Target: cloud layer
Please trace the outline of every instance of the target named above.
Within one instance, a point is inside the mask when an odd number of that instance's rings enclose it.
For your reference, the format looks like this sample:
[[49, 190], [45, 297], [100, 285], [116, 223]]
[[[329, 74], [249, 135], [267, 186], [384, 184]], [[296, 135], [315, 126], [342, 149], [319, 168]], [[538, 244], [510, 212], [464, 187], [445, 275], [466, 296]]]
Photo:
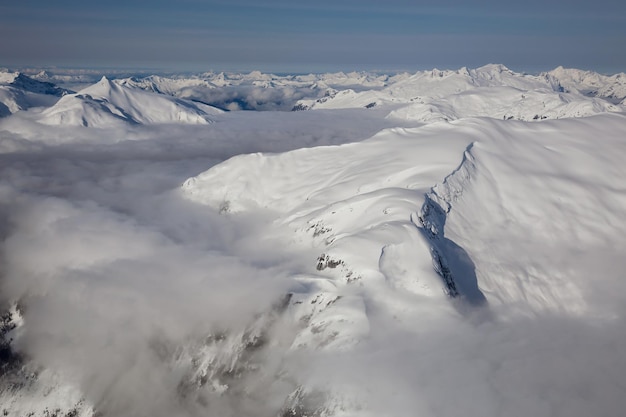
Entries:
[[[184, 180], [233, 155], [262, 151], [278, 152], [310, 146], [339, 144], [365, 139], [391, 123], [365, 112], [339, 111], [332, 112], [266, 113], [228, 113], [208, 127], [178, 126], [141, 127], [118, 130], [43, 129], [20, 117], [4, 121], [0, 128], [22, 127], [16, 134], [0, 133], [0, 224], [2, 262], [0, 296], [4, 303], [19, 299], [26, 323], [16, 345], [31, 361], [57, 371], [107, 415], [166, 416], [206, 415], [217, 416], [275, 415], [299, 383], [317, 388], [338, 410], [364, 403], [363, 415], [484, 416], [488, 415], [615, 416], [624, 408], [624, 376], [623, 288], [602, 289], [597, 292], [601, 302], [611, 306], [614, 317], [572, 317], [555, 311], [518, 316], [507, 305], [493, 309], [489, 317], [464, 318], [451, 305], [434, 305], [431, 316], [410, 307], [424, 299], [397, 297], [393, 304], [404, 313], [399, 319], [372, 298], [365, 301], [370, 330], [368, 338], [347, 354], [289, 350], [294, 326], [270, 314], [294, 285], [288, 276], [310, 260], [285, 243], [267, 241], [271, 212], [228, 217], [183, 199], [177, 189]], [[216, 349], [218, 361], [252, 365], [228, 376], [232, 394], [220, 396], [218, 385], [204, 397], [184, 385], [203, 380], [189, 364], [201, 348]], [[586, 267], [592, 272], [618, 274], [600, 258]], [[254, 335], [271, 335], [265, 344]]]

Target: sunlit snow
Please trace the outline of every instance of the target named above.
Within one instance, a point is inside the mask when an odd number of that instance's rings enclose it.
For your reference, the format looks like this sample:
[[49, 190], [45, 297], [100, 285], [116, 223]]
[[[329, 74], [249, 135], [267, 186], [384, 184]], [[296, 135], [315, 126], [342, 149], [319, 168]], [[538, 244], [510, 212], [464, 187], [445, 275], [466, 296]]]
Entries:
[[352, 73], [293, 75], [209, 73], [95, 78], [94, 73], [0, 73], [0, 222], [2, 267], [0, 277], [0, 412], [9, 416], [482, 416], [618, 416], [624, 408], [625, 387], [626, 227], [626, 159], [625, 74], [610, 76], [562, 68], [538, 75], [518, 74], [499, 64], [473, 69], [437, 70], [391, 75]]

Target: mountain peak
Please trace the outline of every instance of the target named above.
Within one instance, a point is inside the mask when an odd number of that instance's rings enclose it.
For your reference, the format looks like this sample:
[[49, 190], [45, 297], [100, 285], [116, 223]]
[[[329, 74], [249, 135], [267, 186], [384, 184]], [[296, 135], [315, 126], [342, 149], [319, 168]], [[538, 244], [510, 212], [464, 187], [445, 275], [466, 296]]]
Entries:
[[476, 71], [483, 72], [499, 73], [508, 72], [512, 72], [509, 68], [502, 64], [495, 64], [491, 63], [480, 67], [476, 69]]
[[4, 71], [0, 71], [0, 84], [9, 84], [13, 82], [18, 77], [20, 73], [18, 72]]
[[4, 83], [28, 92], [48, 95], [61, 96], [71, 91], [56, 86], [55, 84], [48, 82], [36, 80], [21, 72], [15, 72], [13, 73], [8, 73], [0, 74], [0, 83]]

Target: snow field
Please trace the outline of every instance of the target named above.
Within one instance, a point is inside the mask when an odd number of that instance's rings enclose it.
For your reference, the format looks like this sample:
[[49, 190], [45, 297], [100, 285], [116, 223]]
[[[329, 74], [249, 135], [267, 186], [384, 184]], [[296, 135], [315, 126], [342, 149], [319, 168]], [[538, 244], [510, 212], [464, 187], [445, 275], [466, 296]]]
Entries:
[[[370, 415], [479, 416], [494, 415], [615, 416], [623, 407], [624, 280], [626, 236], [625, 159], [626, 118], [621, 107], [603, 99], [619, 91], [620, 78], [558, 70], [537, 76], [520, 75], [496, 64], [473, 70], [432, 71], [388, 77], [351, 74], [282, 77], [260, 74], [107, 80], [63, 97], [46, 109], [19, 110], [0, 121], [1, 170], [3, 274], [0, 295], [13, 309], [2, 335], [35, 373], [33, 379], [13, 372], [18, 388], [2, 389], [0, 403], [13, 415], [51, 412], [116, 415]], [[175, 96], [233, 85], [258, 88], [301, 87], [331, 94], [301, 102], [315, 111], [292, 113], [225, 113]]]

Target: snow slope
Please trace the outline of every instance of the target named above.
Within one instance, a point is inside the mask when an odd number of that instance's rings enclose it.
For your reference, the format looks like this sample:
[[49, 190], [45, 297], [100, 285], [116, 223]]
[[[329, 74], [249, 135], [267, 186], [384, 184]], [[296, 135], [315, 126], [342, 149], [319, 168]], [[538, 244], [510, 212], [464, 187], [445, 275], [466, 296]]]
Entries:
[[300, 101], [299, 108], [327, 109], [383, 106], [390, 108], [390, 117], [413, 120], [425, 123], [441, 120], [454, 120], [467, 117], [490, 117], [502, 119], [535, 120], [575, 117], [582, 117], [605, 112], [623, 112], [623, 107], [612, 104], [600, 98], [591, 98], [575, 90], [565, 94], [557, 76], [535, 76], [516, 73], [501, 65], [488, 65], [475, 69], [462, 68], [456, 71], [447, 71], [436, 70], [419, 72], [409, 77], [403, 78], [380, 90], [372, 90], [357, 92], [353, 90], [332, 91], [325, 97], [316, 100]]
[[[233, 158], [183, 183], [183, 192], [190, 199], [230, 216], [269, 210], [275, 219], [266, 233], [289, 246], [310, 248], [310, 259], [294, 277], [296, 283], [290, 310], [295, 322], [304, 323], [295, 336], [291, 349], [340, 352], [354, 350], [381, 331], [372, 310], [386, 317], [406, 317], [413, 331], [428, 328], [430, 316], [453, 317], [455, 309], [468, 317], [514, 317], [547, 314], [614, 320], [621, 316], [622, 295], [613, 303], [600, 300], [597, 287], [624, 289], [619, 265], [624, 266], [620, 248], [626, 247], [626, 201], [623, 186], [626, 175], [622, 162], [626, 156], [626, 117], [619, 115], [605, 115], [582, 119], [545, 122], [540, 124], [486, 119], [468, 119], [451, 123], [437, 123], [415, 129], [391, 129], [361, 143], [293, 151], [277, 155], [253, 154]], [[339, 387], [322, 408], [332, 406], [338, 398], [352, 398]], [[357, 395], [359, 405], [368, 399]]]
[[592, 71], [586, 71], [575, 69], [567, 69], [560, 66], [553, 70], [543, 74], [548, 79], [555, 79], [566, 89], [570, 91], [576, 91], [583, 94], [607, 99], [615, 103], [623, 101], [626, 97], [626, 74], [622, 73], [609, 76], [600, 74]]
[[[423, 206], [434, 203], [447, 213], [446, 230], [457, 230], [453, 237], [472, 253], [499, 258], [511, 267], [515, 253], [499, 256], [503, 246], [491, 246], [488, 242], [505, 241], [516, 250], [538, 246], [532, 253], [542, 253], [542, 246], [550, 247], [550, 255], [577, 257], [576, 247], [607, 244], [608, 235], [622, 237], [624, 203], [618, 178], [625, 178], [626, 172], [621, 166], [625, 120], [623, 116], [602, 116], [584, 120], [536, 125], [484, 119], [470, 119], [452, 124], [433, 124], [426, 128], [386, 130], [363, 143], [299, 150], [277, 155], [254, 154], [235, 157], [184, 183], [183, 188], [188, 198], [228, 213], [251, 212], [262, 209], [277, 213], [278, 222], [292, 225], [298, 240], [311, 240], [331, 259], [339, 259], [357, 276], [381, 277], [379, 258], [387, 246], [406, 240], [405, 233], [420, 235], [417, 230], [423, 226], [415, 216]], [[493, 289], [493, 301], [528, 303], [528, 308], [569, 309], [581, 312], [581, 301], [566, 289], [578, 284], [570, 278], [566, 285], [553, 273], [535, 270], [532, 274], [541, 274], [540, 284], [550, 286], [550, 290], [529, 285], [530, 296], [511, 268], [511, 280], [503, 279], [501, 270], [490, 271], [486, 261], [477, 265], [483, 285]], [[547, 258], [540, 262], [544, 267], [558, 269], [576, 258], [567, 258], [552, 266]], [[527, 275], [529, 253], [514, 262]], [[591, 150], [599, 145], [611, 151], [599, 154]], [[433, 221], [432, 227], [443, 233], [443, 225]], [[428, 265], [430, 257], [427, 249], [421, 253]], [[562, 240], [563, 248], [551, 248]], [[443, 183], [428, 191], [454, 171]], [[603, 216], [588, 216], [599, 211]]]
[[[0, 409], [11, 415], [65, 415], [384, 416], [466, 416], [537, 415], [578, 417], [619, 415], [623, 407], [624, 344], [626, 245], [626, 116], [620, 106], [568, 89], [555, 78], [517, 74], [501, 66], [491, 65], [474, 70], [438, 71], [378, 78], [356, 74], [280, 77], [267, 74], [217, 75], [213, 83], [151, 78], [155, 88], [138, 80], [107, 81], [63, 98], [48, 110], [23, 112], [44, 123], [69, 126], [67, 131], [91, 140], [56, 145], [44, 135], [37, 147], [14, 126], [30, 129], [27, 118], [12, 116], [4, 120], [0, 138], [24, 145], [0, 156], [0, 213], [7, 213], [6, 227], [1, 222], [3, 267], [0, 301], [10, 305], [0, 324], [0, 365], [7, 376], [0, 378]], [[300, 113], [228, 112], [210, 127], [211, 108], [147, 90], [162, 89], [176, 95], [185, 88], [217, 88], [222, 83], [257, 83], [262, 90], [283, 83], [318, 83], [321, 90], [326, 79], [352, 88], [332, 91], [313, 106], [319, 111]], [[178, 126], [142, 126], [170, 122], [198, 123], [194, 131]], [[369, 117], [378, 132], [372, 136], [362, 124]], [[72, 126], [119, 128], [70, 130]], [[125, 139], [111, 143], [111, 132]], [[344, 131], [332, 125], [342, 119]]]
[[430, 122], [434, 120], [454, 120], [470, 117], [489, 117], [506, 120], [511, 119], [529, 121], [578, 117], [583, 117], [608, 112], [622, 112], [622, 108], [597, 98], [583, 98], [567, 93], [560, 93], [548, 90], [521, 90], [510, 87], [489, 87], [489, 88], [470, 90], [437, 99], [425, 98], [416, 99], [414, 103], [391, 112], [389, 116], [394, 118], [415, 120], [421, 122]]
[[206, 124], [211, 121], [210, 116], [222, 112], [210, 106], [128, 87], [121, 85], [104, 77], [98, 83], [86, 88], [75, 94], [66, 95], [53, 106], [42, 112], [39, 118], [40, 123], [51, 125], [105, 127], [127, 124], [175, 123]]
[[362, 72], [297, 75], [286, 75], [264, 74], [257, 70], [247, 74], [209, 72], [200, 74], [188, 75], [153, 76], [141, 77], [137, 76], [120, 80], [121, 85], [167, 94], [177, 97], [199, 101], [230, 110], [291, 110], [298, 100], [320, 97], [329, 90], [350, 88], [359, 91], [382, 88], [390, 82], [394, 82], [400, 78]]
[[[428, 200], [445, 211], [445, 236], [465, 248], [476, 265], [480, 286], [492, 306], [500, 305], [535, 312], [545, 309], [575, 315], [605, 315], [605, 307], [594, 298], [594, 283], [588, 278], [595, 276], [606, 284], [619, 286], [613, 265], [622, 264], [618, 254], [625, 241], [626, 226], [621, 219], [625, 213], [626, 201], [621, 181], [626, 175], [626, 171], [620, 162], [626, 155], [624, 144], [624, 117], [606, 115], [560, 123], [546, 122], [540, 126], [517, 123], [507, 128], [486, 128], [478, 123], [471, 123], [482, 131], [466, 152], [462, 164], [429, 194]], [[610, 271], [608, 275], [597, 277], [605, 270]], [[605, 151], [595, 152], [600, 147]]]
[[141, 78], [137, 77], [132, 77], [119, 80], [120, 85], [133, 88], [139, 88], [148, 91], [176, 96], [180, 96], [181, 90], [200, 87], [215, 88], [216, 86], [203, 79], [195, 77], [191, 77], [173, 78], [153, 75], [151, 76]]
[[7, 116], [21, 110], [25, 110], [32, 107], [49, 106], [53, 104], [62, 96], [71, 91], [56, 87], [53, 83], [37, 81], [21, 73], [9, 72], [0, 72], [0, 117]]
[[[626, 98], [625, 82], [622, 74], [606, 76], [593, 72], [559, 68], [537, 75], [515, 73], [502, 65], [490, 64], [476, 69], [438, 70], [423, 71], [413, 74], [402, 73], [392, 76], [361, 72], [297, 75], [284, 75], [264, 74], [257, 71], [246, 74], [208, 72], [203, 74], [156, 76], [135, 76], [118, 80], [120, 85], [208, 103], [225, 109], [268, 110], [280, 110], [318, 108], [353, 108], [379, 106], [391, 106], [390, 111], [400, 105], [413, 104], [412, 108], [403, 110], [403, 114], [422, 122], [480, 116], [513, 118], [523, 120], [535, 120], [543, 118], [581, 117], [606, 111], [620, 111], [619, 103]], [[476, 112], [462, 102], [468, 95], [491, 96], [490, 100], [481, 102]], [[43, 80], [65, 78], [56, 75], [52, 78], [44, 72], [36, 75]], [[531, 103], [518, 101], [521, 95], [532, 98]], [[543, 104], [534, 112], [527, 107]], [[66, 75], [71, 78], [79, 75]], [[517, 111], [519, 104], [523, 109]]]

